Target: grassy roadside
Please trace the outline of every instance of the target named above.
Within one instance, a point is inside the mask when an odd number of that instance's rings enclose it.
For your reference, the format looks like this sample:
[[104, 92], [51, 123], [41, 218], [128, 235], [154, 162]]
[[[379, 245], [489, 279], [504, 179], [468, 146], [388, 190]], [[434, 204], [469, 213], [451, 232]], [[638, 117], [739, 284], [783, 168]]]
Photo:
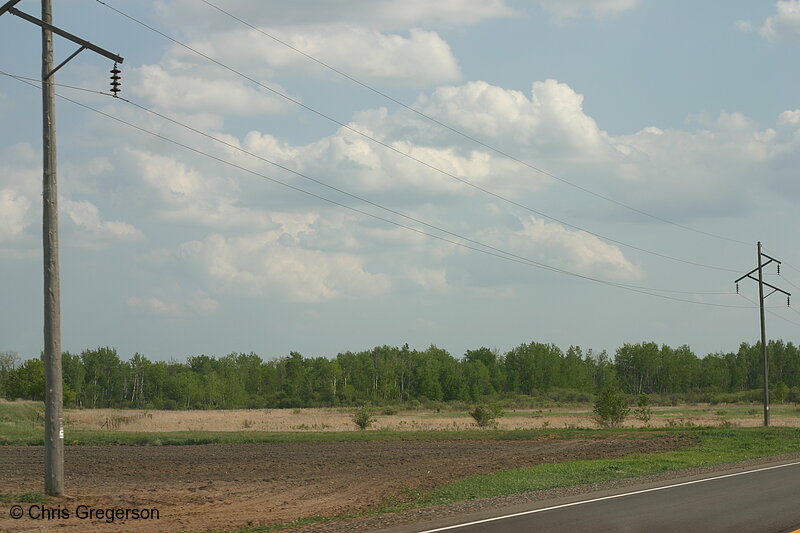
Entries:
[[455, 502], [524, 492], [643, 476], [677, 470], [722, 464], [787, 453], [800, 452], [800, 430], [793, 428], [774, 428], [699, 428], [688, 430], [689, 434], [696, 436], [698, 444], [676, 451], [654, 454], [640, 454], [614, 459], [543, 464], [527, 469], [501, 471], [488, 475], [469, 478], [435, 490], [417, 503], [421, 505], [438, 505]]
[[[526, 492], [638, 477], [671, 471], [724, 464], [800, 451], [800, 428], [727, 428], [705, 427], [685, 429], [681, 431], [695, 437], [696, 444], [677, 451], [652, 454], [638, 454], [616, 459], [587, 460], [542, 464], [531, 468], [499, 471], [492, 474], [472, 477], [436, 489], [426, 494], [407, 494], [402, 498], [369, 512], [335, 517], [309, 517], [294, 522], [234, 530], [238, 533], [266, 532], [336, 520], [409, 510], [416, 508]], [[614, 430], [602, 430], [607, 437]], [[646, 431], [637, 431], [640, 436]]]

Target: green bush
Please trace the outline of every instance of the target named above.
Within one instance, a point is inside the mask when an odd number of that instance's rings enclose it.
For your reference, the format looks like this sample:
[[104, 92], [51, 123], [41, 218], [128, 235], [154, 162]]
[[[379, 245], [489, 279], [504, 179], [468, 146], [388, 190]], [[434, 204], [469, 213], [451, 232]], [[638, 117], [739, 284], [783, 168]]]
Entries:
[[773, 387], [773, 391], [772, 393], [776, 403], [784, 403], [786, 400], [789, 393], [789, 389], [787, 385], [782, 381]]
[[641, 421], [647, 426], [652, 417], [652, 411], [650, 405], [650, 401], [648, 395], [644, 394], [640, 394], [634, 414], [635, 418]]
[[496, 425], [496, 419], [503, 416], [503, 412], [501, 407], [495, 404], [490, 406], [485, 404], [479, 404], [472, 409], [469, 413], [479, 427], [487, 427]]
[[608, 385], [598, 396], [594, 405], [594, 418], [597, 423], [604, 427], [616, 427], [620, 426], [629, 413], [630, 409], [627, 404], [627, 399], [624, 393], [617, 387], [613, 385]]
[[353, 414], [352, 420], [361, 431], [365, 430], [370, 427], [377, 420], [373, 417], [374, 411], [371, 407], [367, 406], [362, 406], [357, 409]]

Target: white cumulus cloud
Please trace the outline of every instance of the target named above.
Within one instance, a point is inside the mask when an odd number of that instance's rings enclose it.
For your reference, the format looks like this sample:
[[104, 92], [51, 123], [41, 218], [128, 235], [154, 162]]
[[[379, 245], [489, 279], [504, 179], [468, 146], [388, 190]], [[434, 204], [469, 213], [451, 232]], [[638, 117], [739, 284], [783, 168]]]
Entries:
[[137, 194], [145, 198], [143, 204], [154, 208], [159, 217], [166, 220], [189, 222], [200, 226], [227, 227], [263, 227], [271, 222], [262, 210], [240, 206], [240, 185], [232, 178], [209, 174], [193, 167], [170, 155], [162, 155], [142, 150], [125, 150], [123, 156], [130, 164], [133, 174], [133, 187]]
[[778, 122], [779, 125], [800, 125], [800, 109], [796, 110], [788, 110], [783, 112], [779, 115]]
[[[231, 115], [246, 115], [283, 112], [289, 108], [289, 103], [280, 97], [239, 79], [234, 80], [221, 78], [218, 73], [214, 76], [203, 73], [190, 74], [174, 72], [158, 65], [144, 65], [133, 70], [130, 75], [132, 91], [135, 95], [146, 99], [159, 108], [187, 112], [206, 112]], [[279, 92], [286, 93], [279, 85], [270, 82], [266, 84]]]
[[24, 196], [19, 195], [15, 191], [8, 189], [0, 189], [0, 243], [12, 241], [19, 238], [24, 234], [25, 230], [31, 223], [32, 218], [31, 214], [32, 203], [30, 199]]
[[441, 292], [446, 291], [449, 287], [447, 280], [446, 271], [444, 268], [436, 269], [432, 268], [412, 267], [410, 266], [406, 268], [406, 273], [408, 277], [424, 289], [430, 291]]
[[540, 5], [546, 10], [557, 23], [564, 23], [581, 17], [588, 16], [599, 18], [614, 16], [631, 9], [635, 8], [638, 4], [638, 0], [537, 0]]
[[343, 297], [355, 297], [374, 296], [388, 292], [391, 286], [388, 276], [366, 271], [364, 257], [351, 253], [333, 252], [303, 247], [304, 234], [315, 231], [307, 224], [294, 225], [288, 223], [273, 231], [230, 236], [214, 233], [203, 240], [184, 243], [179, 249], [179, 256], [193, 266], [209, 284], [222, 293], [246, 296], [262, 296], [269, 293], [280, 293], [289, 301], [306, 302], [317, 302]]
[[567, 269], [578, 273], [625, 280], [638, 279], [642, 276], [641, 269], [626, 258], [620, 249], [586, 232], [570, 230], [557, 223], [548, 223], [541, 219], [532, 216], [521, 219], [522, 228], [508, 233], [493, 231], [492, 239], [505, 240], [512, 249], [520, 252], [527, 257], [532, 256], [546, 264]]
[[[385, 33], [357, 25], [326, 25], [322, 26], [269, 29], [270, 34], [309, 55], [363, 81], [389, 83], [414, 87], [456, 81], [460, 76], [460, 69], [449, 45], [436, 32], [419, 29], [410, 29], [407, 36], [391, 33]], [[237, 29], [227, 32], [207, 35], [192, 42], [190, 46], [251, 76], [274, 77], [277, 73], [286, 74], [316, 75], [326, 71], [319, 64], [252, 29]], [[172, 86], [175, 99], [185, 97], [191, 101], [200, 99], [193, 92], [212, 100], [218, 98], [231, 83], [204, 83], [205, 87], [190, 78], [173, 75], [174, 80], [167, 77], [165, 72], [148, 67], [148, 71], [143, 73], [146, 84], [141, 90], [152, 91], [166, 101], [166, 91]], [[204, 60], [184, 48], [176, 46], [165, 56], [164, 63], [184, 69]], [[239, 96], [243, 103], [236, 107], [246, 107], [248, 103], [243, 94]], [[154, 82], [163, 82], [164, 89], [153, 88]], [[191, 93], [183, 87], [192, 87]]]
[[172, 290], [169, 297], [161, 296], [131, 296], [126, 303], [133, 309], [156, 315], [175, 318], [197, 315], [207, 315], [215, 313], [220, 306], [219, 302], [202, 291], [196, 291], [191, 294], [183, 294], [187, 291], [177, 290]]
[[761, 35], [769, 39], [795, 41], [800, 39], [800, 0], [783, 0], [776, 3], [776, 14], [766, 19], [759, 31]]
[[89, 201], [75, 201], [62, 198], [60, 204], [63, 211], [78, 231], [79, 239], [95, 244], [103, 242], [120, 240], [125, 241], [132, 241], [144, 239], [142, 232], [134, 226], [128, 223], [120, 221], [105, 221], [101, 218], [99, 208]]
[[[235, 15], [247, 14], [248, 23], [255, 25], [311, 25], [337, 23], [354, 23], [369, 27], [384, 29], [394, 29], [421, 25], [462, 26], [474, 24], [484, 20], [513, 15], [517, 12], [508, 6], [506, 0], [337, 0], [322, 2], [315, 0], [293, 0], [289, 2], [264, 2], [260, 0], [235, 0], [222, 3], [215, 0], [213, 3]], [[218, 11], [193, 0], [159, 0], [157, 5], [162, 16], [174, 24], [181, 24], [189, 19], [198, 31], [206, 31], [210, 28], [226, 27], [237, 24], [233, 19], [220, 16]]]
[[549, 79], [533, 83], [530, 98], [519, 91], [509, 90], [480, 81], [470, 82], [461, 86], [451, 86], [438, 88], [430, 98], [422, 100], [419, 104], [420, 110], [445, 122], [504, 146], [512, 145], [550, 154], [557, 152], [562, 155], [569, 152], [581, 157], [596, 157], [607, 148], [608, 136], [583, 109], [583, 96], [564, 83]]
[[42, 180], [40, 156], [29, 143], [17, 143], [0, 149], [0, 243], [12, 257], [28, 257], [32, 246], [37, 245], [34, 235], [41, 231], [41, 187]]

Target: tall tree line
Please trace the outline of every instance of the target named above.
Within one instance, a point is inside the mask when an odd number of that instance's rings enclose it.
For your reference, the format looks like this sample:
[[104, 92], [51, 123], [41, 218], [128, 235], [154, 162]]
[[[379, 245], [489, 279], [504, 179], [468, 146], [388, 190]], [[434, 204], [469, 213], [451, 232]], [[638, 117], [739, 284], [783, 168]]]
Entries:
[[[340, 353], [333, 358], [304, 356], [294, 351], [282, 358], [265, 361], [256, 354], [233, 353], [220, 357], [201, 355], [190, 357], [184, 362], [151, 361], [138, 352], [125, 362], [114, 349], [106, 347], [86, 350], [78, 354], [64, 353], [62, 359], [66, 405], [85, 408], [116, 407], [182, 409], [342, 406], [366, 403], [385, 404], [447, 402], [474, 402], [507, 398], [549, 398], [564, 401], [585, 401], [612, 382], [631, 394], [678, 395], [697, 399], [708, 398], [757, 399], [759, 395], [746, 393], [759, 390], [762, 380], [759, 344], [742, 343], [736, 352], [710, 354], [700, 358], [686, 345], [675, 348], [650, 342], [623, 345], [612, 355], [571, 346], [565, 351], [552, 344], [531, 342], [502, 353], [484, 347], [467, 351], [460, 359], [433, 345], [424, 350], [387, 346], [356, 352]], [[44, 394], [43, 364], [40, 357], [21, 362], [14, 352], [1, 352], [0, 357], [0, 396], [10, 399], [21, 398], [41, 401]], [[771, 386], [778, 401], [800, 397], [800, 351], [792, 344], [778, 340], [768, 343]]]

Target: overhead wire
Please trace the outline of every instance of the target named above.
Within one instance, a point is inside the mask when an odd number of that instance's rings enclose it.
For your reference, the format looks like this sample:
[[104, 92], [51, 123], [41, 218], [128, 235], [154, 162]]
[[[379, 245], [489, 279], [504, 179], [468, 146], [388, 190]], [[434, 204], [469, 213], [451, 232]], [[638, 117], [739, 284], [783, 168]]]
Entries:
[[[101, 91], [65, 84], [54, 83], [53, 85], [114, 98], [143, 111], [158, 117], [206, 138], [300, 177], [357, 200], [423, 225], [484, 247], [525, 260], [529, 259], [511, 253], [429, 223], [347, 191], [295, 170], [291, 168], [249, 151], [239, 146], [214, 136], [131, 100]], [[731, 291], [726, 292], [702, 291], [690, 291], [650, 287], [614, 282], [627, 287], [650, 291], [679, 294], [698, 295], [736, 295]], [[20, 80], [39, 81], [35, 78], [20, 76], [0, 71], [1, 74]]]
[[570, 228], [587, 233], [601, 239], [644, 253], [664, 259], [699, 267], [728, 272], [738, 272], [738, 269], [706, 264], [673, 256], [627, 243], [589, 230], [538, 210], [509, 198], [438, 167], [401, 150], [362, 131], [300, 101], [188, 45], [158, 29], [126, 13], [102, 0], [94, 0], [98, 3], [139, 25], [163, 37], [226, 70], [272, 93], [353, 133], [379, 145], [401, 156], [414, 161], [434, 171], [504, 202]]
[[582, 186], [518, 158], [463, 131], [439, 120], [358, 79], [307, 53], [207, 0], [200, 0], [201, 2], [263, 35], [362, 87], [447, 130], [528, 168], [588, 194], [652, 219], [690, 231], [735, 243], [750, 246], [747, 242], [684, 225], [637, 208]]
[[791, 264], [792, 263], [785, 262], [784, 263], [792, 269], [799, 273], [800, 273], [800, 269], [799, 269]]
[[[799, 286], [794, 283], [783, 274], [775, 274], [790, 285], [799, 290], [800, 290], [800, 286]], [[790, 263], [782, 259], [778, 262], [783, 266], [787, 266], [791, 269], [799, 273], [800, 273], [800, 269], [796, 268]], [[763, 247], [761, 248], [766, 252], [768, 252], [773, 255], [780, 255], [770, 250]]]
[[785, 276], [781, 274], [771, 274], [769, 275], [774, 276], [780, 278], [782, 282], [788, 283], [788, 284], [797, 289], [800, 290], [800, 286], [797, 285], [790, 280]]
[[[785, 306], [775, 306], [773, 307], [765, 307], [765, 311], [770, 314], [784, 321], [797, 326], [800, 326], [800, 322], [796, 322], [792, 320], [788, 319], [777, 313], [771, 310], [774, 309], [781, 309]], [[758, 307], [758, 303], [750, 298], [739, 293], [739, 296], [752, 303], [753, 303], [756, 308]], [[797, 311], [789, 306], [787, 308], [797, 313]]]
[[[663, 299], [699, 305], [727, 308], [750, 308], [750, 306], [729, 305], [678, 298], [652, 292], [646, 287], [639, 287], [585, 275], [520, 256], [422, 221], [416, 221], [429, 227], [463, 240], [484, 247], [479, 248], [410, 226], [331, 199], [252, 170], [176, 140], [142, 127], [93, 107], [57, 93], [58, 97], [78, 106], [142, 132], [197, 154], [290, 189], [362, 215], [423, 235], [454, 245], [517, 263], [622, 289]], [[1, 74], [36, 88], [41, 88], [27, 78], [0, 71]], [[111, 94], [100, 91], [69, 86], [69, 88], [85, 91], [118, 99]], [[379, 204], [370, 202], [370, 204], [383, 209]], [[655, 291], [666, 291], [663, 289], [651, 289]], [[396, 215], [405, 216], [401, 213], [395, 211]], [[292, 169], [286, 169], [298, 175]], [[339, 191], [345, 194], [350, 194], [345, 191]]]

